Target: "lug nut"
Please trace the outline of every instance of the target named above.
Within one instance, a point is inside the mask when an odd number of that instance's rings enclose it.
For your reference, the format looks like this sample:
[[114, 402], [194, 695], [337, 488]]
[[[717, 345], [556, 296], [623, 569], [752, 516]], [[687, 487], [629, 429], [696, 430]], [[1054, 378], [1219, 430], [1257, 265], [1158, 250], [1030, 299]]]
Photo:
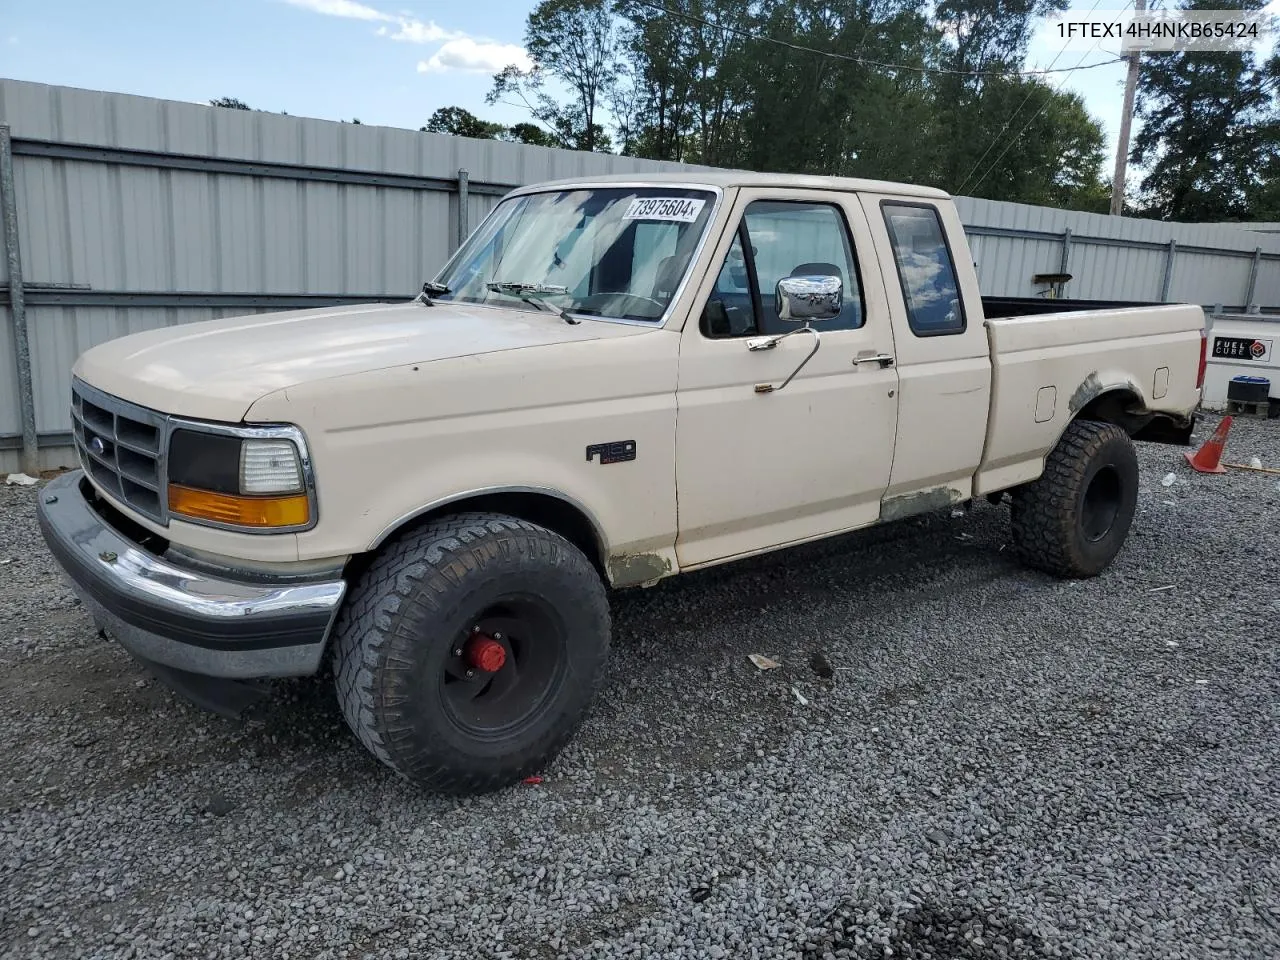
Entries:
[[465, 672], [465, 677], [468, 679], [474, 678], [475, 672], [473, 669], [467, 669]]
[[463, 654], [463, 650], [460, 646], [453, 649], [453, 656], [457, 657], [461, 657]]

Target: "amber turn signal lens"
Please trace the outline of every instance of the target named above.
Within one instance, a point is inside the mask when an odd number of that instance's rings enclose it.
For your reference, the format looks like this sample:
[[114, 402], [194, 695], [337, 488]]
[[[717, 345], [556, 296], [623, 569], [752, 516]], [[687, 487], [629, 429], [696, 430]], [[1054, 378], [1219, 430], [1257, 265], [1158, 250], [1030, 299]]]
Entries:
[[232, 525], [254, 528], [305, 526], [310, 521], [308, 497], [304, 494], [285, 496], [240, 496], [202, 490], [171, 483], [168, 488], [169, 509], [172, 514]]

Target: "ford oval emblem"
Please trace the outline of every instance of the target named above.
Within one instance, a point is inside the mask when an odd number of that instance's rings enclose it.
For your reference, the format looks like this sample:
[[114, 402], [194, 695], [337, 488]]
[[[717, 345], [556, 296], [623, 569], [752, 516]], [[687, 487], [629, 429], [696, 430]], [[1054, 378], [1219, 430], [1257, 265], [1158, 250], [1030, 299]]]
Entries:
[[107, 449], [106, 444], [101, 437], [93, 437], [88, 444], [89, 450], [96, 455], [101, 456], [105, 455]]

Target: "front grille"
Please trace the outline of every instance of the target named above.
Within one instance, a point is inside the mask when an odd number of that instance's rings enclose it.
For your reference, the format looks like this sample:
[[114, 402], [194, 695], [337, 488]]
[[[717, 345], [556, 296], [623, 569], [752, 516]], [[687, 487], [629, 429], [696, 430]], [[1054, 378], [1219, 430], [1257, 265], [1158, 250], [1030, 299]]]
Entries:
[[119, 399], [89, 386], [78, 380], [73, 380], [72, 418], [75, 443], [82, 468], [105, 493], [142, 515], [159, 523], [167, 523], [165, 446], [167, 418], [163, 414]]

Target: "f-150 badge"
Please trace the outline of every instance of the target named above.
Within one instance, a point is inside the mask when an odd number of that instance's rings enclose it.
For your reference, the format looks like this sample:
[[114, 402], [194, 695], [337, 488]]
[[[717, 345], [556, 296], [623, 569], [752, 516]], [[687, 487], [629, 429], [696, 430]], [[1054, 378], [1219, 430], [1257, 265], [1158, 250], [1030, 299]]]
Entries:
[[590, 463], [598, 454], [600, 465], [636, 460], [637, 445], [635, 441], [615, 441], [612, 442], [588, 445], [586, 449], [586, 460]]

